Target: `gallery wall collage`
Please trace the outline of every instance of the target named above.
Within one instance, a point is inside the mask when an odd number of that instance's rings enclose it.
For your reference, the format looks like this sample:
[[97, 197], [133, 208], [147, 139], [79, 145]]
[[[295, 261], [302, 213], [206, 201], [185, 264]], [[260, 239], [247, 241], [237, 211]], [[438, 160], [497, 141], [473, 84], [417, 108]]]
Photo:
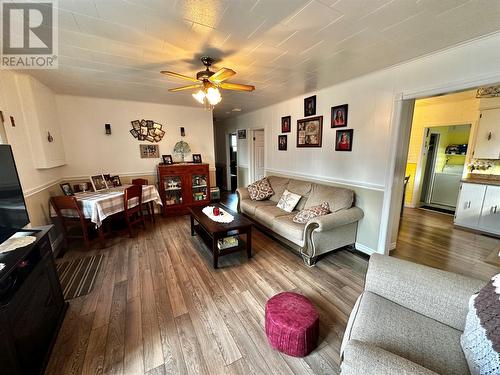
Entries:
[[[297, 121], [296, 147], [300, 148], [307, 147], [322, 147], [323, 116], [316, 116], [316, 95], [304, 99], [304, 118]], [[348, 126], [348, 104], [344, 104], [331, 107], [331, 128], [343, 128]], [[335, 146], [335, 151], [352, 151], [353, 133], [353, 129], [340, 129], [336, 131]], [[281, 133], [290, 133], [291, 131], [291, 115], [281, 117]], [[278, 135], [278, 150], [282, 151], [286, 151], [288, 142], [286, 134]]]

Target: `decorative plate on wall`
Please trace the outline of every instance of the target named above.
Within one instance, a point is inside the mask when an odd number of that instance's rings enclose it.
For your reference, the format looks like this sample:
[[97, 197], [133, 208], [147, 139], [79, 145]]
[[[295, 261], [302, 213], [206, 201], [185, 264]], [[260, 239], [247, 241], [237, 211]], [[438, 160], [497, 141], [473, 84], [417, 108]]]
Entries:
[[165, 134], [165, 131], [162, 130], [162, 125], [151, 120], [143, 120], [137, 120], [131, 121], [132, 128], [130, 132], [132, 136], [140, 141], [148, 141], [152, 143], [156, 142], [160, 142]]

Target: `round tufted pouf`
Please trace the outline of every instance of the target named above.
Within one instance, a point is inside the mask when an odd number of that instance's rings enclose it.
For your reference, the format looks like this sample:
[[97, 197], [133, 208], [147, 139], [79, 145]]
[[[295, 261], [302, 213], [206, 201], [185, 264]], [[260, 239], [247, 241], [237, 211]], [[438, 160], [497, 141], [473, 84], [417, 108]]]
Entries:
[[316, 347], [319, 333], [319, 316], [317, 311], [313, 304], [304, 296], [293, 292], [283, 292], [274, 296], [266, 302], [265, 317], [265, 328], [267, 337], [271, 346], [281, 352], [296, 357], [302, 357], [307, 355]]

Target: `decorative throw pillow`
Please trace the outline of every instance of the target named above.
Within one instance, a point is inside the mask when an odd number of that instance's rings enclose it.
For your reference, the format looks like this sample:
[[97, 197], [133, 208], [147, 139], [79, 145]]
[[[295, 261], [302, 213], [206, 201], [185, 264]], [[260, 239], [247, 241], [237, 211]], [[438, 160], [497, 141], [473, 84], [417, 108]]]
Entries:
[[461, 337], [461, 345], [472, 375], [500, 374], [500, 274], [496, 274], [486, 286], [481, 289], [477, 295], [472, 296], [469, 302], [469, 310], [464, 331]]
[[278, 202], [277, 207], [287, 212], [292, 212], [295, 207], [298, 203], [302, 196], [288, 191], [289, 190], [285, 190], [282, 195], [279, 201]]
[[267, 177], [265, 177], [253, 183], [248, 186], [248, 191], [251, 199], [259, 201], [267, 199], [272, 196], [274, 192]]
[[311, 219], [320, 216], [326, 215], [330, 213], [330, 208], [328, 202], [324, 202], [320, 205], [311, 207], [307, 209], [302, 210], [295, 215], [293, 219], [293, 222], [301, 224], [305, 224]]

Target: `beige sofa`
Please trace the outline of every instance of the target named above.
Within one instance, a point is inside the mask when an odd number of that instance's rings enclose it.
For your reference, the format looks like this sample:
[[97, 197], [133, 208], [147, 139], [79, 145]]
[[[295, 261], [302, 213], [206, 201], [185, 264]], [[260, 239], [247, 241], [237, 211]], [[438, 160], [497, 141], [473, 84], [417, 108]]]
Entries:
[[350, 315], [341, 348], [342, 359], [341, 374], [346, 375], [368, 374], [377, 375], [405, 374], [422, 375], [470, 375], [468, 366], [460, 344], [460, 337], [464, 330], [470, 296], [478, 292], [486, 282], [379, 254], [373, 254], [370, 258], [364, 291], [358, 299]]
[[[357, 223], [363, 216], [363, 211], [359, 208], [354, 206], [354, 192], [348, 189], [330, 186], [304, 181], [274, 176], [267, 176], [275, 193], [270, 199], [261, 201], [251, 200], [247, 188], [238, 188], [238, 211], [246, 215], [271, 232], [280, 240], [301, 254], [308, 267], [314, 265], [319, 255], [349, 245], [354, 245], [356, 239]], [[303, 209], [318, 205], [324, 202], [329, 202], [331, 214], [311, 219], [307, 224], [299, 224], [292, 221], [296, 213]], [[294, 211], [289, 213], [280, 209], [276, 205], [285, 189], [302, 196]]]

